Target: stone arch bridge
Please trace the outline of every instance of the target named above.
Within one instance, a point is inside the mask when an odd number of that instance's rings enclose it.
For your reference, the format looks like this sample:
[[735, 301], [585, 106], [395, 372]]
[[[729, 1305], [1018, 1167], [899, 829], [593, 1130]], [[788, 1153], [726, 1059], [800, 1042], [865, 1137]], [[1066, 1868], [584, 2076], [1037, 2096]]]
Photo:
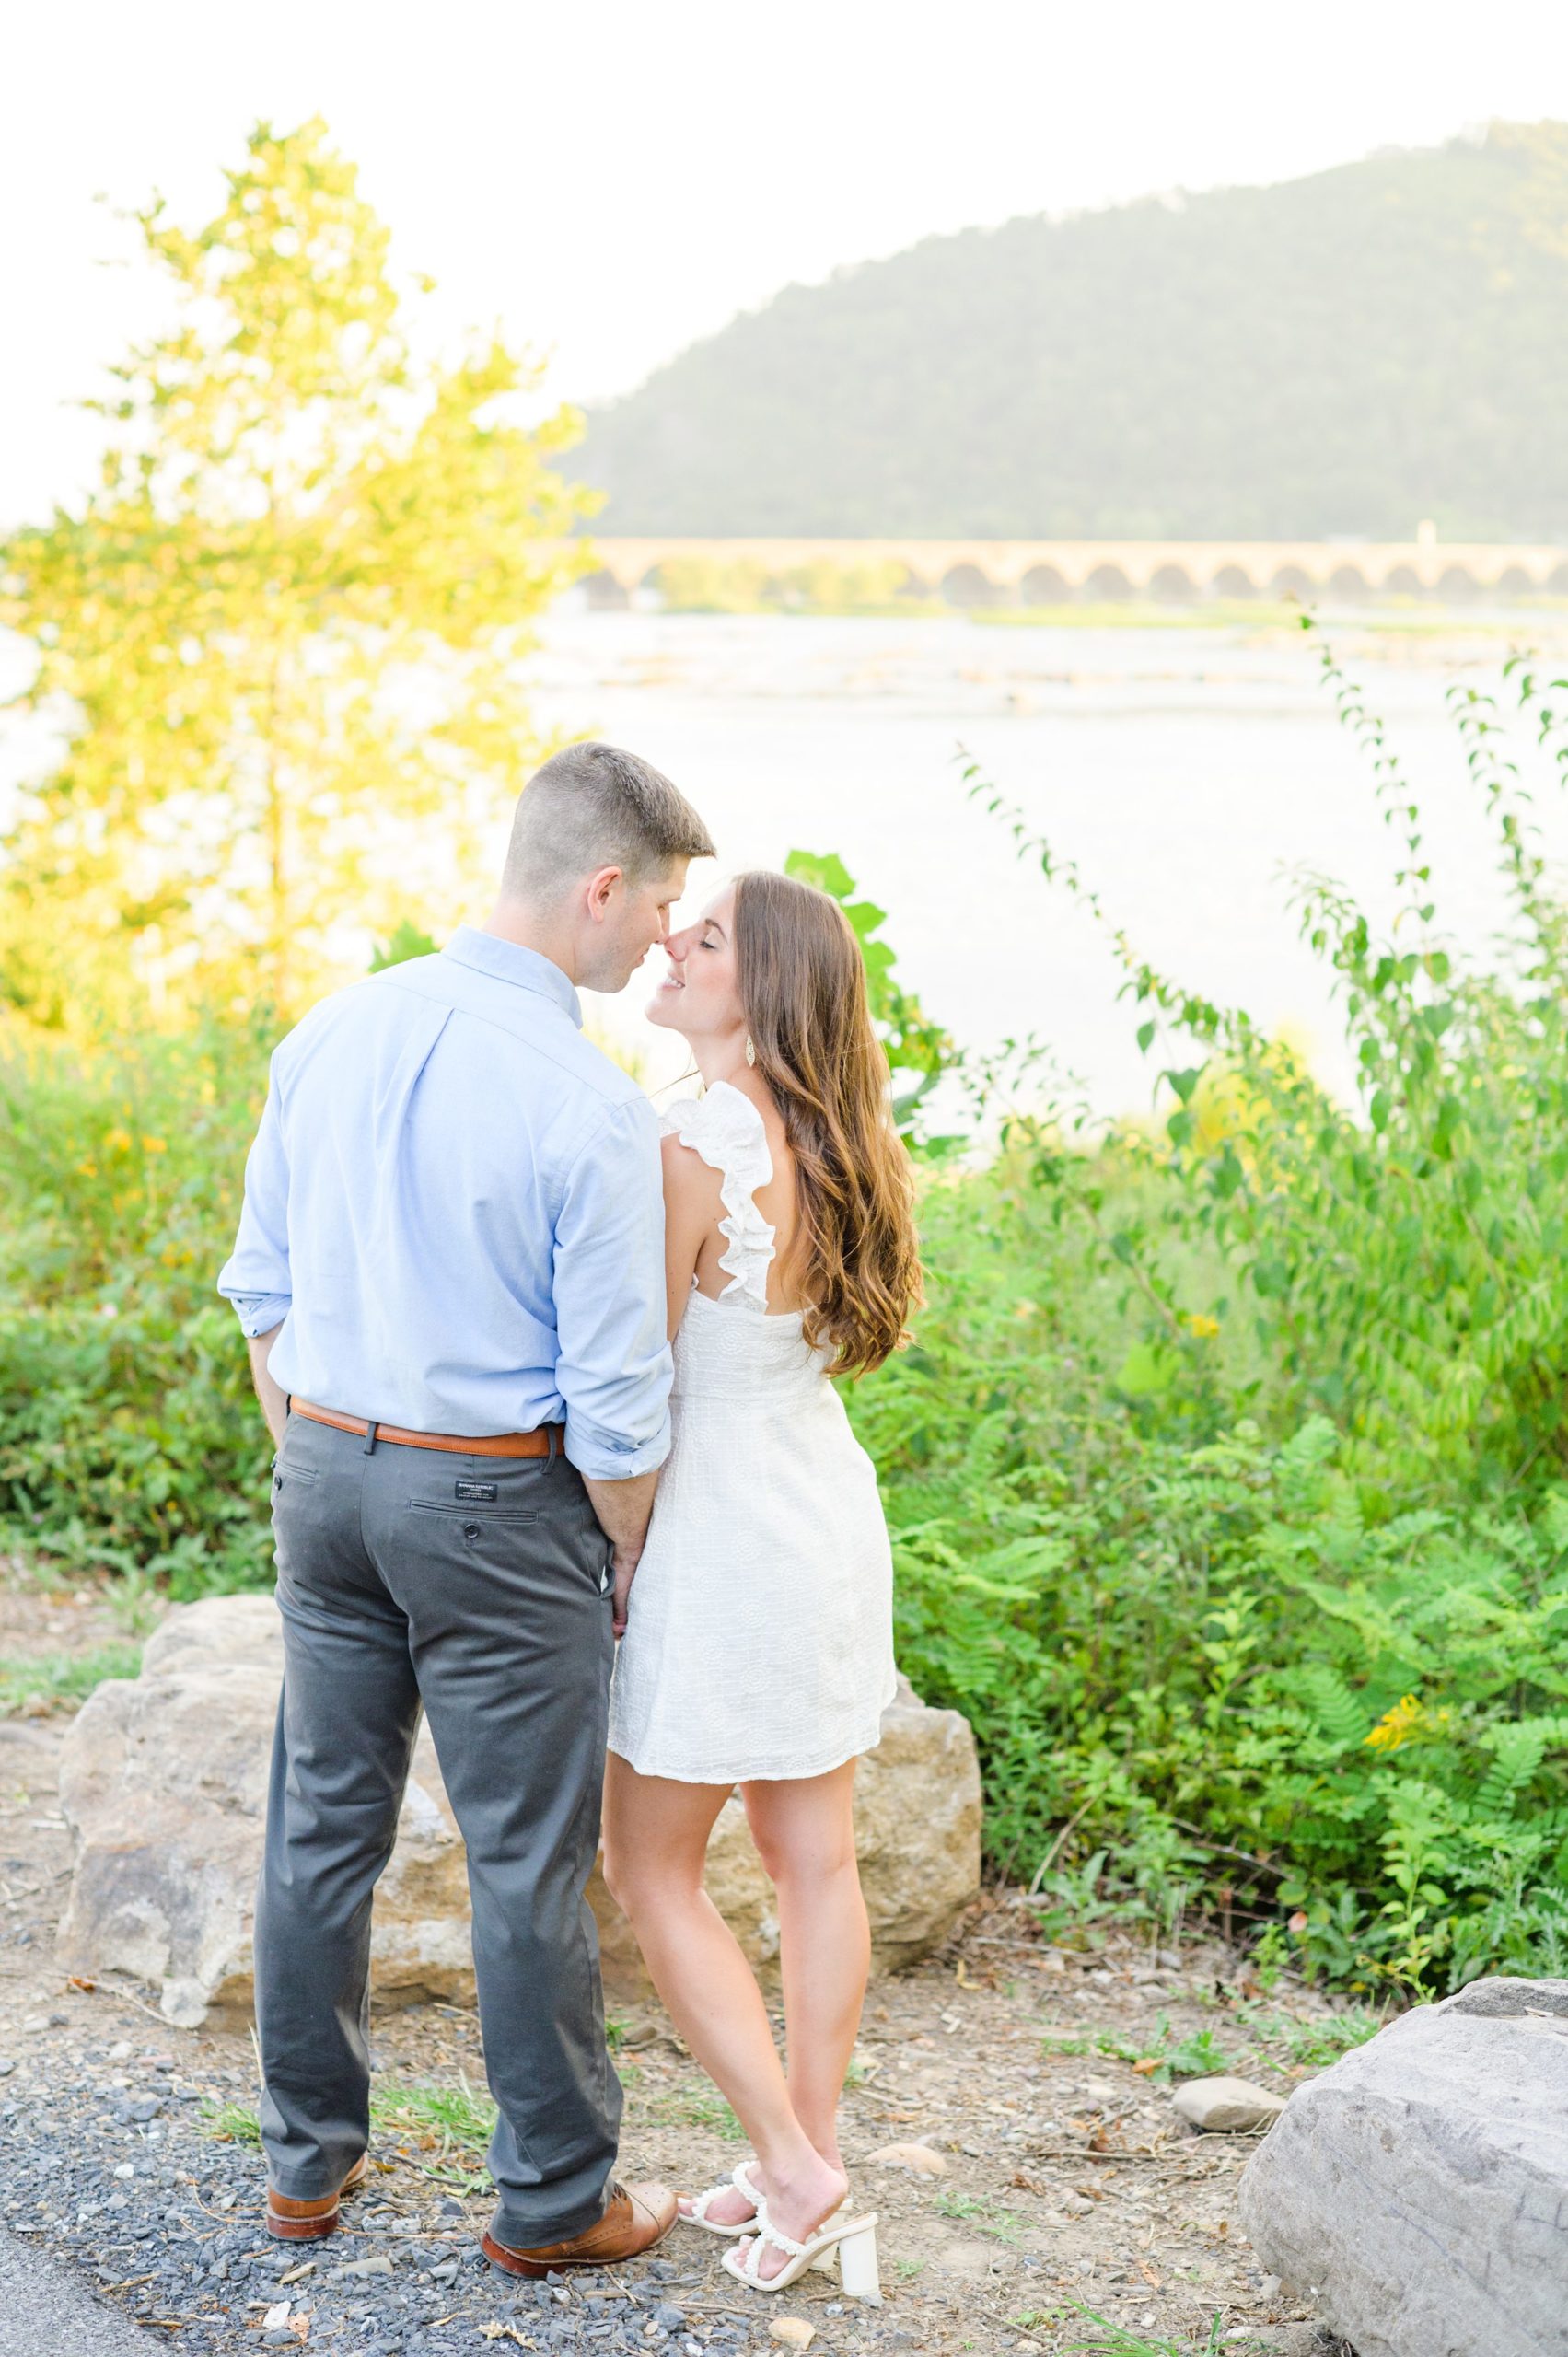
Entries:
[[912, 593], [942, 596], [957, 607], [1001, 602], [1044, 605], [1074, 599], [1221, 599], [1315, 595], [1337, 598], [1410, 596], [1458, 599], [1568, 594], [1568, 546], [1440, 543], [1426, 527], [1410, 542], [1035, 541], [977, 540], [593, 537], [600, 569], [587, 581], [590, 603], [619, 606], [639, 588], [656, 588], [664, 564], [690, 560], [722, 567], [755, 565], [772, 577], [814, 566], [902, 566]]

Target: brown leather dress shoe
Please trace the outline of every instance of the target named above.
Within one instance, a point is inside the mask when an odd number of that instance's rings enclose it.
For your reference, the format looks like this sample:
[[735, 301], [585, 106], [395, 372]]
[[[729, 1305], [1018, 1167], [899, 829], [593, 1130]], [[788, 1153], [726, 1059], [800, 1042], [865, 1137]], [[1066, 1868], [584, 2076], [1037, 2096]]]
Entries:
[[369, 2157], [363, 2154], [351, 2168], [337, 2194], [308, 2200], [293, 2200], [267, 2188], [266, 2228], [270, 2235], [279, 2239], [320, 2239], [335, 2232], [340, 2222], [339, 2205], [342, 2199], [358, 2190], [366, 2179]]
[[605, 2213], [598, 2223], [575, 2237], [546, 2247], [521, 2250], [497, 2243], [487, 2231], [482, 2237], [482, 2250], [491, 2262], [515, 2275], [536, 2278], [569, 2269], [610, 2265], [637, 2256], [654, 2246], [669, 2232], [678, 2215], [677, 2196], [658, 2183], [625, 2187], [612, 2181], [609, 2188]]

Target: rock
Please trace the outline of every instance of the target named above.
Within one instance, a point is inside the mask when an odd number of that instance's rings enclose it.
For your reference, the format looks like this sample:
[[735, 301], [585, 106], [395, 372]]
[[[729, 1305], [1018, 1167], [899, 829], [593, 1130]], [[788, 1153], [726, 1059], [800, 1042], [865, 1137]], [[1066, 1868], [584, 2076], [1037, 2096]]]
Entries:
[[772, 2339], [795, 2349], [803, 2351], [808, 2349], [815, 2337], [815, 2329], [808, 2322], [799, 2318], [785, 2316], [772, 2319], [770, 2324], [770, 2334]]
[[1493, 1978], [1403, 2016], [1294, 2093], [1284, 2115], [1250, 2160], [1240, 2184], [1240, 2216], [1261, 2265], [1313, 2293], [1333, 2329], [1368, 2357], [1568, 2357], [1568, 1980]]
[[[884, 1715], [879, 1746], [861, 1760], [855, 1782], [855, 1828], [862, 1882], [870, 1921], [874, 1972], [891, 1971], [917, 1959], [938, 1944], [980, 1888], [981, 1782], [972, 1732], [961, 1713], [926, 1707], [900, 1676], [897, 1695]], [[779, 1933], [772, 1888], [756, 1854], [739, 1796], [732, 1796], [721, 1812], [707, 1847], [707, 1890], [754, 1966], [776, 1963]], [[650, 1986], [634, 1938], [596, 1873], [588, 1893], [599, 1923], [606, 1987], [623, 2002], [645, 1995]]]
[[[101, 1684], [72, 1724], [64, 1741], [60, 1799], [76, 1845], [71, 1892], [59, 1936], [59, 1957], [68, 1972], [122, 1971], [159, 1985], [162, 2014], [179, 2027], [198, 2027], [211, 2008], [251, 2003], [251, 1925], [282, 1658], [282, 1625], [271, 1596], [240, 1595], [173, 1608], [146, 1645], [140, 1678]], [[960, 1713], [926, 1709], [901, 1678], [877, 1748], [860, 1764], [856, 1797], [857, 1835], [877, 1970], [917, 1958], [943, 1937], [980, 1885], [980, 1783], [973, 1736]], [[427, 1729], [421, 1729], [392, 1859], [377, 1889], [371, 1951], [377, 2004], [474, 1999], [465, 1856]], [[779, 1945], [773, 1900], [737, 1797], [723, 1809], [709, 1848], [708, 1888], [755, 1963], [771, 1963]], [[596, 1872], [588, 1893], [599, 1922], [607, 1986], [620, 1997], [642, 1995], [649, 1985], [632, 1933]]]
[[1249, 2082], [1236, 2077], [1221, 2075], [1188, 2081], [1177, 2090], [1173, 2099], [1178, 2113], [1197, 2130], [1214, 2132], [1245, 2132], [1265, 2127], [1277, 2119], [1286, 2107], [1284, 2099]]
[[[197, 2027], [212, 2006], [251, 2003], [250, 1933], [282, 1660], [282, 1626], [272, 1597], [240, 1595], [174, 1608], [146, 1645], [140, 1678], [100, 1684], [68, 1730], [61, 1768], [61, 1801], [76, 1840], [75, 1866], [58, 1946], [68, 1970], [122, 1970], [160, 1985], [162, 2013], [178, 2026]], [[397, 1851], [377, 1890], [372, 1956], [378, 2001], [472, 2000], [465, 1861], [427, 1729], [422, 1728], [400, 1823]]]
[[867, 2156], [868, 2163], [904, 2169], [923, 2177], [938, 2177], [947, 2173], [947, 2164], [943, 2155], [928, 2146], [917, 2143], [894, 2143], [874, 2152]]

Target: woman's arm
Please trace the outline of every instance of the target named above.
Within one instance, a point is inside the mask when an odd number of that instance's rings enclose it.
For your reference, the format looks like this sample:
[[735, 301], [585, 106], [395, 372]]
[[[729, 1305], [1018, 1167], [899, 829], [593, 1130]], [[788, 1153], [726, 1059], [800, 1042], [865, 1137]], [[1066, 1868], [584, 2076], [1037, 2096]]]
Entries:
[[669, 1338], [672, 1341], [683, 1318], [703, 1244], [717, 1232], [723, 1212], [721, 1174], [705, 1164], [699, 1154], [672, 1134], [661, 1142], [666, 1226], [666, 1269]]

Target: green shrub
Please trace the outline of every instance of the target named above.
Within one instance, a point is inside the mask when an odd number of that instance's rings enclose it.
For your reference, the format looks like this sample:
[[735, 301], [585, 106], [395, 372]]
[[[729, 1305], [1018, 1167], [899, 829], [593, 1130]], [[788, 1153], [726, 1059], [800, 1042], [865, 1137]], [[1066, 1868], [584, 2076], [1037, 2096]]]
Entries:
[[271, 1447], [251, 1398], [245, 1352], [231, 1309], [213, 1292], [216, 1272], [232, 1244], [244, 1158], [264, 1091], [267, 1040], [261, 1031], [211, 1024], [195, 1034], [79, 1047], [44, 1039], [8, 1047], [0, 1061], [0, 1187], [11, 1210], [0, 1243], [0, 1516], [68, 1562], [151, 1570], [180, 1595], [255, 1582], [270, 1568], [264, 1478]]
[[[1146, 1011], [1138, 1042], [1167, 1059], [1159, 1077], [1167, 1110], [1156, 1139], [1120, 1125], [1116, 1149], [1175, 1182], [1159, 1190], [1159, 1223], [1186, 1240], [1212, 1238], [1226, 1279], [1214, 1313], [1245, 1315], [1301, 1416], [1320, 1410], [1344, 1429], [1369, 1483], [1447, 1503], [1479, 1491], [1510, 1494], [1568, 1472], [1568, 916], [1554, 895], [1530, 807], [1568, 769], [1568, 686], [1516, 659], [1504, 673], [1516, 713], [1510, 729], [1498, 698], [1466, 683], [1450, 691], [1449, 704], [1510, 899], [1509, 932], [1487, 958], [1464, 957], [1440, 929], [1416, 790], [1359, 692], [1325, 652], [1324, 679], [1370, 761], [1375, 799], [1398, 847], [1392, 881], [1400, 905], [1387, 935], [1330, 878], [1304, 876], [1295, 890], [1302, 934], [1333, 981], [1358, 1081], [1354, 1102], [1336, 1102], [1288, 1042], [1264, 1034], [1243, 1009], [1218, 1006], [1144, 962], [1077, 870], [970, 769], [971, 790], [1010, 825], [1021, 850], [1106, 926], [1125, 975], [1123, 993]], [[1054, 1109], [1025, 1124], [1039, 1182], [1080, 1201], [1095, 1188], [1095, 1166]], [[1132, 1221], [1110, 1240], [1155, 1298], [1162, 1290], [1159, 1234]]]

